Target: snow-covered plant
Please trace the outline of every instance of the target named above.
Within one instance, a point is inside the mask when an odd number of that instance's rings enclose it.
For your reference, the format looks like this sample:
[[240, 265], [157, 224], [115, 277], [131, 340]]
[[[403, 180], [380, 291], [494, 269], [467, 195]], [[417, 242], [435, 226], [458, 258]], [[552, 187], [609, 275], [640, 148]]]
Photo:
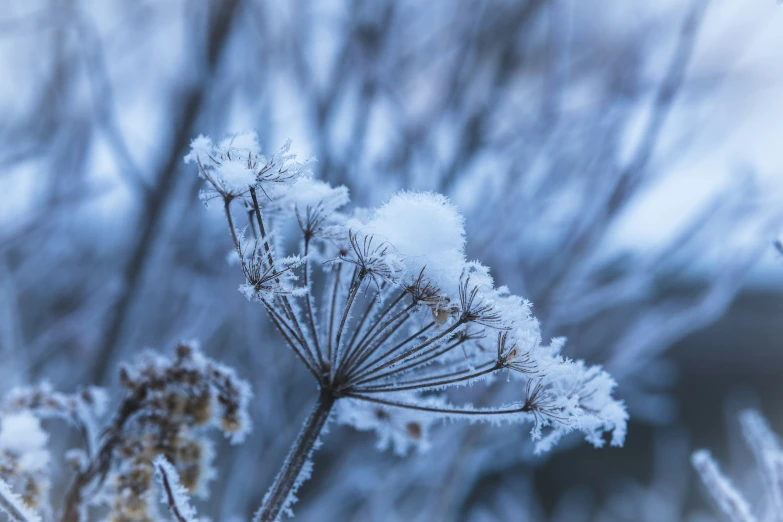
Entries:
[[[0, 506], [12, 519], [23, 522], [52, 519], [48, 496], [50, 477], [50, 459], [46, 444], [48, 437], [41, 427], [41, 420], [53, 418], [64, 419], [78, 429], [83, 445], [66, 453], [66, 459], [75, 474], [62, 499], [62, 512], [57, 519], [63, 522], [81, 522], [87, 520], [88, 507], [108, 508], [107, 520], [114, 522], [150, 522], [160, 520], [152, 478], [159, 475], [163, 495], [176, 493], [177, 505], [168, 505], [173, 512], [181, 505], [184, 492], [204, 497], [207, 492], [206, 485], [213, 477], [213, 450], [206, 433], [211, 428], [218, 428], [233, 443], [241, 442], [250, 428], [247, 411], [250, 393], [248, 384], [237, 378], [233, 370], [207, 358], [192, 344], [177, 345], [175, 356], [168, 358], [152, 353], [142, 353], [136, 362], [120, 367], [123, 395], [112, 416], [106, 417], [107, 396], [101, 389], [89, 388], [72, 395], [56, 392], [47, 384], [11, 390], [4, 403], [0, 420]], [[178, 513], [191, 513], [180, 506]]]
[[44, 505], [47, 497], [50, 484], [48, 473], [49, 453], [46, 447], [48, 436], [42, 429], [39, 419], [28, 411], [21, 411], [2, 416], [0, 420], [0, 479], [10, 486], [21, 495], [21, 499], [30, 509], [37, 509]]
[[[311, 374], [319, 390], [318, 399], [254, 519], [271, 522], [290, 510], [298, 487], [311, 473], [310, 457], [333, 411], [340, 422], [379, 433], [379, 447], [393, 446], [398, 454], [412, 447], [426, 448], [429, 427], [436, 419], [460, 419], [498, 423], [530, 423], [538, 451], [548, 451], [563, 435], [579, 430], [591, 444], [602, 447], [607, 431], [614, 446], [623, 444], [627, 417], [623, 403], [612, 398], [614, 380], [603, 370], [561, 356], [562, 339], [544, 345], [529, 302], [494, 284], [488, 268], [464, 257], [465, 239], [463, 217], [443, 195], [402, 191], [374, 210], [341, 211], [348, 200], [347, 189], [312, 180], [308, 162], [298, 164], [287, 145], [269, 158], [261, 155], [255, 133], [242, 133], [216, 143], [202, 136], [194, 140], [185, 161], [195, 163], [207, 186], [200, 196], [205, 203], [220, 201], [245, 279], [239, 290], [252, 301], [260, 303], [290, 349]], [[518, 398], [511, 403], [487, 406], [452, 403], [444, 389], [502, 378]], [[232, 212], [236, 208], [250, 220], [240, 228]]]
[[763, 484], [763, 499], [754, 510], [744, 496], [721, 471], [717, 463], [708, 450], [698, 450], [692, 454], [692, 463], [700, 476], [707, 492], [720, 512], [733, 522], [783, 522], [783, 447], [778, 436], [770, 427], [761, 413], [754, 410], [746, 410], [740, 414], [739, 418], [745, 440], [754, 456], [757, 473]]

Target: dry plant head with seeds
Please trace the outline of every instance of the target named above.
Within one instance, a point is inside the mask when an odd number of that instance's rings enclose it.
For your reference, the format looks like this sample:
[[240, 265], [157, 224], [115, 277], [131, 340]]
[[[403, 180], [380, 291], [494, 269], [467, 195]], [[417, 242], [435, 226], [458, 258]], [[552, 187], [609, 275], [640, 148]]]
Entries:
[[[250, 300], [261, 305], [289, 348], [308, 370], [317, 386], [317, 400], [254, 519], [258, 521], [275, 521], [284, 513], [290, 515], [297, 488], [313, 472], [310, 458], [329, 419], [378, 434], [380, 448], [390, 447], [398, 454], [427, 449], [430, 426], [441, 418], [498, 423], [529, 423], [537, 451], [547, 451], [564, 435], [577, 430], [594, 446], [603, 446], [607, 432], [613, 445], [623, 444], [627, 416], [623, 403], [613, 398], [614, 381], [604, 370], [561, 356], [562, 338], [544, 345], [530, 303], [503, 287], [496, 287], [487, 267], [466, 259], [463, 217], [445, 197], [434, 193], [399, 192], [378, 208], [343, 211], [349, 200], [347, 189], [313, 179], [309, 161], [297, 162], [289, 143], [269, 157], [261, 155], [255, 132], [231, 135], [217, 144], [203, 135], [194, 140], [185, 161], [195, 164], [206, 185], [200, 196], [207, 205], [217, 203], [224, 212], [233, 246], [232, 258], [238, 261], [246, 279], [239, 289]], [[517, 402], [479, 407], [451, 402], [446, 388], [499, 379], [517, 390]]]
[[[487, 266], [466, 259], [463, 217], [444, 196], [432, 193], [398, 192], [377, 209], [343, 210], [349, 202], [348, 190], [313, 179], [309, 162], [297, 162], [288, 144], [269, 157], [261, 155], [255, 132], [232, 135], [217, 144], [202, 135], [193, 141], [185, 162], [194, 164], [206, 184], [200, 198], [208, 207], [217, 203], [227, 222], [232, 246], [228, 261], [239, 266], [245, 279], [238, 289], [249, 301], [260, 304], [282, 339], [312, 376], [316, 400], [253, 521], [274, 521], [292, 513], [298, 487], [313, 473], [311, 458], [330, 419], [378, 434], [378, 447], [401, 455], [426, 450], [432, 425], [442, 419], [528, 424], [538, 452], [548, 451], [565, 435], [578, 431], [594, 446], [623, 445], [627, 416], [624, 404], [613, 397], [614, 381], [603, 369], [561, 356], [562, 338], [544, 344], [529, 302], [494, 283]], [[247, 410], [251, 387], [230, 369], [205, 357], [192, 343], [182, 343], [170, 359], [147, 352], [119, 371], [123, 396], [110, 416], [106, 391], [90, 387], [71, 396], [53, 391], [48, 384], [13, 391], [5, 400], [0, 435], [0, 507], [18, 522], [49, 520], [82, 522], [103, 513], [110, 522], [151, 522], [162, 519], [161, 501], [177, 522], [199, 521], [189, 497], [207, 497], [214, 453], [207, 434], [214, 427], [235, 443], [243, 440], [250, 427]], [[74, 472], [56, 515], [51, 507], [48, 437], [40, 421], [58, 417], [74, 426], [83, 444], [64, 456]], [[478, 406], [454, 401], [448, 389], [494, 381], [512, 388], [518, 399], [512, 403]]]
[[[42, 521], [83, 522], [100, 513], [108, 522], [150, 522], [162, 519], [155, 479], [169, 509], [180, 522], [189, 513], [181, 503], [185, 492], [203, 498], [208, 495], [208, 484], [214, 477], [212, 444], [207, 435], [212, 429], [220, 430], [233, 443], [241, 442], [250, 429], [247, 409], [251, 394], [249, 384], [236, 376], [234, 371], [204, 356], [193, 343], [181, 343], [170, 358], [150, 352], [141, 353], [135, 362], [120, 367], [121, 397], [112, 415], [108, 415], [109, 395], [102, 389], [88, 388], [71, 395], [56, 392], [47, 384], [12, 390], [4, 401], [0, 429], [0, 508], [16, 522], [38, 522]], [[50, 454], [46, 446], [49, 437], [40, 422], [58, 418], [73, 427], [81, 442], [80, 446], [66, 452], [64, 457], [73, 475], [61, 501], [60, 513], [55, 515], [50, 505]], [[50, 433], [61, 436], [67, 431], [58, 425]]]

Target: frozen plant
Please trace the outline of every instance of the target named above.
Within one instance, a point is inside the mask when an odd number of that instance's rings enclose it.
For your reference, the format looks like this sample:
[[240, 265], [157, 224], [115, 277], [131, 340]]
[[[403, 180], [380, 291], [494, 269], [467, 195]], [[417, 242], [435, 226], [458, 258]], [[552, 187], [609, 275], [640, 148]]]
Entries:
[[[577, 430], [594, 446], [604, 445], [604, 433], [610, 433], [613, 446], [623, 444], [627, 416], [623, 403], [611, 397], [615, 381], [601, 369], [561, 356], [562, 339], [543, 345], [538, 324], [527, 301], [494, 284], [488, 268], [465, 258], [464, 218], [444, 196], [431, 193], [399, 192], [376, 210], [341, 211], [348, 202], [347, 189], [312, 179], [309, 162], [299, 163], [289, 151], [289, 143], [271, 157], [261, 155], [255, 133], [241, 133], [215, 143], [202, 135], [194, 140], [185, 161], [196, 164], [206, 186], [200, 197], [207, 204], [219, 202], [225, 214], [234, 251], [246, 279], [239, 289], [250, 300], [261, 305], [289, 348], [309, 371], [318, 387], [318, 399], [253, 520], [261, 522], [278, 520], [283, 512], [290, 516], [297, 489], [312, 473], [311, 457], [333, 411], [339, 422], [379, 433], [379, 447], [391, 446], [400, 454], [412, 447], [426, 448], [429, 426], [438, 419], [459, 419], [497, 423], [530, 423], [538, 451], [548, 451], [562, 436]], [[480, 407], [452, 403], [444, 389], [499, 378], [506, 381], [518, 398], [511, 403]], [[240, 226], [233, 210], [249, 221]]]
[[757, 473], [763, 484], [763, 498], [755, 511], [744, 496], [721, 471], [715, 460], [707, 450], [698, 450], [692, 454], [692, 463], [700, 476], [707, 492], [720, 512], [733, 522], [783, 522], [783, 448], [776, 433], [774, 433], [761, 413], [754, 410], [746, 410], [740, 414], [740, 422], [745, 440], [754, 455]]
[[48, 437], [41, 427], [41, 419], [61, 418], [76, 428], [82, 439], [82, 447], [66, 452], [66, 459], [75, 474], [62, 499], [62, 511], [57, 518], [60, 522], [85, 522], [91, 506], [106, 510], [108, 522], [151, 522], [161, 520], [153, 480], [157, 475], [163, 497], [171, 512], [180, 522], [197, 520], [187, 501], [187, 494], [207, 496], [207, 484], [213, 477], [213, 449], [205, 432], [216, 427], [233, 443], [241, 442], [250, 427], [247, 412], [250, 385], [236, 377], [234, 371], [204, 356], [192, 345], [180, 344], [171, 358], [144, 352], [133, 365], [121, 366], [120, 377], [124, 390], [122, 399], [111, 417], [105, 415], [107, 399], [103, 390], [91, 388], [72, 395], [56, 392], [47, 384], [10, 391], [3, 405], [0, 432], [0, 508], [16, 522], [35, 522], [53, 519], [48, 497], [50, 477], [50, 459], [46, 444]]

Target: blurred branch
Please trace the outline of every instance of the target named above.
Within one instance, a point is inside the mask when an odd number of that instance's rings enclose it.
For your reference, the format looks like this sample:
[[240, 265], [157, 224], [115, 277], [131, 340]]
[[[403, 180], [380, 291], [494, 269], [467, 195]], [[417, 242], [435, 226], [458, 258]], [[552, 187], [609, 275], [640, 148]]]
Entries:
[[122, 292], [119, 299], [110, 310], [105, 329], [97, 348], [97, 363], [92, 371], [92, 382], [105, 382], [112, 357], [129, 318], [130, 312], [138, 294], [142, 276], [153, 245], [161, 226], [160, 222], [168, 203], [174, 194], [174, 187], [179, 164], [191, 137], [214, 72], [230, 34], [230, 28], [241, 0], [229, 0], [212, 3], [216, 11], [210, 21], [206, 41], [207, 54], [205, 58], [204, 71], [199, 81], [182, 95], [183, 101], [171, 124], [174, 133], [169, 139], [169, 143], [161, 149], [169, 152], [153, 178], [155, 182], [153, 191], [144, 199], [138, 238], [131, 250], [122, 278]]

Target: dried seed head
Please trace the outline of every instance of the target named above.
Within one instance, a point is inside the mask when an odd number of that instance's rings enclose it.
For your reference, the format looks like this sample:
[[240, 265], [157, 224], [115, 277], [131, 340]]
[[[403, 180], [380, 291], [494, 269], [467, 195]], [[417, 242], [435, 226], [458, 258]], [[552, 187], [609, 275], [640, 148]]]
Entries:
[[213, 413], [213, 401], [209, 394], [205, 392], [204, 394], [198, 396], [190, 402], [188, 409], [193, 418], [194, 424], [198, 426], [204, 425], [212, 419]]
[[415, 440], [419, 440], [422, 435], [422, 429], [421, 425], [417, 422], [408, 422], [406, 425], [406, 429], [408, 436]]
[[433, 319], [439, 326], [445, 324], [450, 316], [450, 312], [443, 308], [435, 307], [431, 307]]
[[231, 415], [224, 415], [221, 419], [221, 428], [224, 432], [231, 433], [236, 433], [242, 430], [243, 428], [242, 424], [239, 419], [235, 416]]

